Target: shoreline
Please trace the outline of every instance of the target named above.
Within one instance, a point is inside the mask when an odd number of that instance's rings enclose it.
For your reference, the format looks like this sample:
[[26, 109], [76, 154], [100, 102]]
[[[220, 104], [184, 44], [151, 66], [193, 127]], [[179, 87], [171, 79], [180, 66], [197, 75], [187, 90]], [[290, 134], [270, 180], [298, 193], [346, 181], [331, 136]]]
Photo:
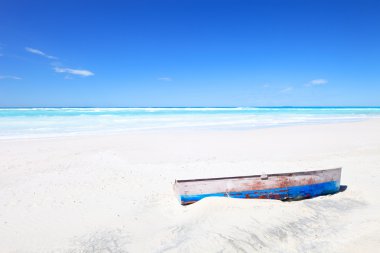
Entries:
[[82, 132], [72, 133], [57, 135], [45, 135], [37, 136], [33, 135], [17, 136], [10, 136], [8, 137], [0, 136], [0, 142], [5, 141], [30, 140], [57, 139], [89, 137], [104, 136], [121, 136], [128, 135], [151, 134], [173, 134], [177, 133], [188, 134], [188, 133], [193, 134], [211, 133], [218, 132], [230, 133], [239, 132], [247, 133], [254, 131], [269, 129], [286, 128], [292, 127], [313, 126], [327, 125], [344, 124], [356, 123], [365, 122], [376, 122], [376, 121], [380, 122], [380, 118], [368, 118], [364, 119], [360, 119], [331, 122], [312, 122], [292, 123], [280, 125], [267, 126], [251, 127], [242, 128], [226, 129], [220, 129], [204, 127], [179, 127], [152, 128], [144, 130], [121, 130], [115, 131], [93, 132]]
[[0, 139], [28, 139], [91, 135], [119, 135], [131, 133], [172, 132], [187, 132], [242, 131], [248, 131], [259, 129], [293, 126], [342, 123], [376, 119], [380, 119], [380, 108], [374, 107], [343, 107], [339, 108], [333, 107], [276, 107], [272, 108], [46, 108], [0, 109]]

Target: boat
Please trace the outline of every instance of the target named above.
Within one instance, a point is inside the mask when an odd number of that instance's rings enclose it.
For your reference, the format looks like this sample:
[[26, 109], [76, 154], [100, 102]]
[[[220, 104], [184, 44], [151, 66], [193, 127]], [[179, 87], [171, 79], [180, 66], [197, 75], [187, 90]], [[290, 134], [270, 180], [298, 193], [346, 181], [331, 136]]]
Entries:
[[228, 177], [180, 180], [175, 180], [174, 186], [174, 190], [181, 204], [186, 205], [194, 203], [206, 197], [228, 197], [233, 198], [256, 199], [297, 200], [311, 198], [323, 195], [333, 194], [339, 192], [340, 188], [341, 168], [288, 173], [268, 174], [245, 176]]

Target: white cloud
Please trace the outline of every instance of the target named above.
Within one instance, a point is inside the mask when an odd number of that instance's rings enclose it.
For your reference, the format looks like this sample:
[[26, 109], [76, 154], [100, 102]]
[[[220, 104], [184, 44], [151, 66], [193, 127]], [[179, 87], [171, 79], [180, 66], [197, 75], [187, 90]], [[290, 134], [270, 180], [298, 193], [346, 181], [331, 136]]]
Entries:
[[289, 87], [286, 87], [279, 92], [283, 93], [289, 93], [293, 91], [295, 89], [291, 86], [287, 86]]
[[1, 77], [0, 75], [0, 80], [3, 79], [8, 79], [17, 80], [21, 80], [22, 78], [17, 76], [3, 75]]
[[[50, 63], [52, 66], [55, 72], [65, 74], [65, 79], [72, 79], [72, 75], [75, 75], [85, 77], [92, 76], [95, 74], [94, 73], [88, 70], [80, 69], [75, 69], [63, 67], [59, 67], [62, 65], [59, 61], [51, 61]], [[25, 50], [33, 54], [39, 55], [43, 57], [47, 58], [51, 60], [58, 60], [58, 57], [52, 56], [45, 53], [38, 49], [27, 47], [25, 47]]]
[[315, 79], [313, 80], [312, 80], [305, 84], [306, 87], [318, 86], [327, 84], [328, 82], [328, 80], [324, 79]]
[[170, 81], [174, 80], [170, 77], [160, 77], [158, 78], [157, 79], [157, 80], [164, 81]]
[[54, 56], [48, 55], [40, 50], [28, 47], [25, 47], [25, 50], [31, 53], [39, 55], [49, 59], [58, 59], [58, 58]]
[[68, 74], [77, 75], [85, 77], [92, 76], [94, 75], [94, 73], [88, 70], [81, 70], [77, 69], [65, 68], [56, 67], [54, 68], [55, 72], [60, 73], [64, 73]]

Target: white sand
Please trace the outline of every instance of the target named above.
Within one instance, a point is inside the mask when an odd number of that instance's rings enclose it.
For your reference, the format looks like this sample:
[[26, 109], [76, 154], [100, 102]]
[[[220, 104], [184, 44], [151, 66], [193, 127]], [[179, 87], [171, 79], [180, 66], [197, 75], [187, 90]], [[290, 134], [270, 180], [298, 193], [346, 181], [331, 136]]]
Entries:
[[[371, 120], [362, 122], [276, 128], [247, 131], [219, 132], [198, 131], [142, 133], [96, 136], [67, 137], [26, 140], [0, 140], [0, 252], [255, 252], [378, 252], [380, 244], [380, 120]], [[342, 184], [348, 186], [346, 191], [334, 195], [296, 202], [284, 202], [273, 200], [243, 200], [223, 198], [208, 198], [187, 207], [180, 206], [172, 190], [172, 183], [177, 179], [258, 174], [265, 172], [284, 172], [331, 168], [343, 166]]]

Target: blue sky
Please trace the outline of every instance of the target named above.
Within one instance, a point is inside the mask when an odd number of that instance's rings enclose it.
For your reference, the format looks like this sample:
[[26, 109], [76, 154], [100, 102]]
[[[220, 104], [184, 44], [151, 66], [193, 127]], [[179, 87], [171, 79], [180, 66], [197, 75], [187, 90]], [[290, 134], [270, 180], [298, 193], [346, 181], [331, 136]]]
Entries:
[[104, 106], [108, 107], [127, 106], [314, 106], [380, 106], [380, 1], [359, 0], [355, 1], [331, 0], [207, 0], [95, 1], [27, 1], [9, 0], [0, 2], [0, 106]]

